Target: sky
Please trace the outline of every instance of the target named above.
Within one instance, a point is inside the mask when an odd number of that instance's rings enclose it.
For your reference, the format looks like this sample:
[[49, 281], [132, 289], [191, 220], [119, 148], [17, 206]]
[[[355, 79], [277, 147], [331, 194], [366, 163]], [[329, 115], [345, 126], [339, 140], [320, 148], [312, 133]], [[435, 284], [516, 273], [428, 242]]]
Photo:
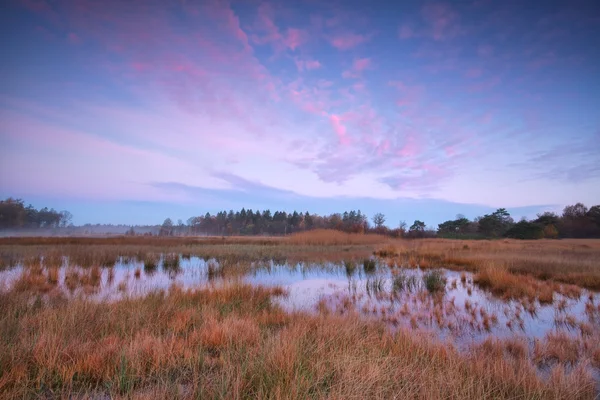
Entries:
[[229, 209], [305, 211], [322, 214], [358, 209], [370, 216], [382, 211], [390, 228], [418, 218], [433, 226], [459, 213], [472, 218], [505, 206], [516, 219], [580, 202], [590, 206], [600, 202], [600, 4], [597, 0], [543, 1], [365, 1], [26, 0], [8, 0], [0, 8], [0, 197], [20, 197], [30, 204], [71, 210], [75, 223], [159, 223], [167, 217], [182, 219]]

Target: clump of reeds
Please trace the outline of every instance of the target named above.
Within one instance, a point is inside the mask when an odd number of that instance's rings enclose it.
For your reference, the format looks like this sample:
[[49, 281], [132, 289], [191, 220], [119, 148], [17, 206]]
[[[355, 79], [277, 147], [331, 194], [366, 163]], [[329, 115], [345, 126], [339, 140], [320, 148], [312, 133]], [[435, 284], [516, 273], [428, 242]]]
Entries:
[[175, 254], [165, 254], [163, 257], [163, 269], [168, 270], [178, 270], [180, 267], [180, 259], [179, 255]]
[[541, 365], [550, 365], [553, 363], [561, 363], [573, 366], [579, 360], [582, 350], [582, 345], [579, 338], [571, 336], [563, 332], [549, 332], [546, 336], [544, 341], [536, 340], [534, 345], [533, 356], [534, 361]]
[[401, 271], [394, 275], [392, 279], [392, 290], [395, 292], [399, 292], [407, 290], [412, 291], [416, 289], [418, 285], [418, 281], [416, 276], [411, 274], [411, 275], [407, 274], [405, 271], [401, 270]]
[[43, 274], [43, 270], [39, 267], [25, 267], [21, 273], [18, 279], [13, 284], [14, 289], [18, 292], [40, 292], [44, 293], [49, 291], [53, 288], [53, 284], [49, 283], [47, 277]]
[[347, 276], [350, 277], [355, 273], [357, 266], [355, 261], [349, 260], [345, 260], [344, 263], [344, 265], [346, 273]]
[[379, 277], [374, 277], [366, 280], [366, 291], [369, 296], [373, 295], [377, 295], [382, 292], [384, 291], [384, 286], [385, 282], [383, 278]]
[[374, 252], [374, 255], [378, 256], [382, 258], [395, 257], [399, 255], [399, 254], [396, 249], [393, 245], [388, 245]]
[[377, 265], [376, 260], [372, 259], [364, 259], [363, 262], [363, 268], [366, 274], [367, 273], [374, 273], [376, 270]]
[[145, 257], [144, 262], [144, 270], [146, 274], [151, 275], [156, 272], [158, 266], [158, 262], [156, 258], [156, 257], [149, 255]]
[[207, 263], [207, 277], [209, 281], [219, 277], [222, 278], [224, 275], [224, 266], [216, 261], [212, 260]]
[[47, 269], [47, 273], [48, 281], [50, 284], [55, 285], [58, 283], [59, 279], [59, 267], [57, 266], [52, 266]]
[[531, 277], [522, 275], [517, 276], [500, 267], [489, 266], [483, 269], [475, 275], [474, 282], [480, 286], [491, 290], [494, 294], [508, 298], [526, 298], [530, 300], [538, 299], [542, 303], [551, 303], [553, 300], [553, 288], [551, 283], [539, 281]]
[[79, 272], [75, 269], [73, 268], [69, 268], [65, 274], [64, 282], [66, 287], [71, 291], [74, 291], [80, 284], [80, 276]]
[[445, 291], [446, 279], [442, 271], [438, 270], [431, 270], [423, 273], [423, 282], [427, 290], [432, 293], [434, 292]]

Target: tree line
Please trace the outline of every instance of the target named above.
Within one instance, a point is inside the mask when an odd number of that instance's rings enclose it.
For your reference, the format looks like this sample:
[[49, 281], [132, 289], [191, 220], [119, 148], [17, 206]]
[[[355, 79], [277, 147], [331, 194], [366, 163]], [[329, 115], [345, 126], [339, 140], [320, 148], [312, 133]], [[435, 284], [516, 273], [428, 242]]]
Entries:
[[58, 211], [45, 207], [38, 210], [31, 205], [25, 206], [23, 200], [17, 199], [9, 198], [5, 200], [0, 200], [0, 229], [8, 230], [9, 229], [30, 229], [66, 227], [70, 225], [72, 220], [72, 214], [67, 211]]
[[600, 205], [595, 205], [588, 209], [584, 204], [578, 203], [564, 207], [561, 215], [551, 212], [537, 213], [537, 218], [530, 220], [525, 219], [515, 222], [506, 209], [501, 208], [492, 213], [476, 218], [472, 221], [460, 215], [454, 220], [446, 221], [438, 225], [438, 237], [457, 238], [493, 238], [504, 237], [522, 239], [560, 238], [600, 238]]
[[208, 214], [188, 219], [186, 225], [180, 219], [176, 225], [171, 219], [166, 219], [159, 231], [159, 235], [220, 235], [224, 236], [235, 235], [282, 235], [314, 229], [333, 229], [353, 233], [377, 233], [394, 237], [423, 238], [432, 237], [474, 239], [499, 238], [503, 237], [522, 239], [561, 238], [591, 238], [600, 237], [600, 204], [589, 208], [581, 203], [564, 207], [561, 215], [551, 212], [540, 213], [534, 220], [521, 219], [517, 223], [505, 208], [500, 208], [492, 213], [470, 220], [462, 215], [457, 215], [456, 219], [446, 221], [438, 225], [438, 229], [428, 228], [422, 220], [415, 220], [410, 226], [402, 220], [395, 229], [385, 225], [386, 217], [381, 213], [375, 213], [370, 221], [360, 210], [321, 216], [316, 214], [279, 211], [273, 213], [269, 210], [261, 211], [257, 210], [221, 211], [214, 215]]
[[[387, 227], [385, 214], [375, 213], [370, 220], [360, 209], [326, 215], [311, 214], [307, 212], [295, 212], [243, 209], [236, 211], [221, 211], [213, 215], [209, 213], [189, 218], [185, 223], [179, 219], [176, 224], [168, 217], [162, 225], [130, 227], [125, 234], [136, 235], [142, 234], [166, 236], [203, 235], [229, 236], [234, 235], [283, 235], [315, 229], [333, 229], [351, 233], [376, 233], [395, 237], [418, 238], [434, 237], [471, 239], [482, 238], [499, 238], [503, 237], [523, 239], [558, 238], [600, 238], [600, 205], [595, 205], [588, 209], [583, 203], [576, 203], [565, 207], [560, 215], [552, 212], [539, 213], [533, 220], [522, 219], [516, 223], [507, 210], [502, 208], [471, 220], [462, 215], [457, 215], [455, 219], [438, 224], [437, 229], [427, 227], [424, 221], [416, 220], [410, 225], [403, 221], [393, 228]], [[72, 213], [66, 211], [59, 211], [45, 207], [38, 210], [31, 205], [26, 206], [22, 199], [9, 198], [0, 202], [0, 230], [7, 230], [72, 227]], [[79, 227], [98, 232], [104, 225], [93, 226], [89, 224]], [[71, 229], [76, 234], [78, 229]], [[118, 229], [122, 234], [124, 229]]]

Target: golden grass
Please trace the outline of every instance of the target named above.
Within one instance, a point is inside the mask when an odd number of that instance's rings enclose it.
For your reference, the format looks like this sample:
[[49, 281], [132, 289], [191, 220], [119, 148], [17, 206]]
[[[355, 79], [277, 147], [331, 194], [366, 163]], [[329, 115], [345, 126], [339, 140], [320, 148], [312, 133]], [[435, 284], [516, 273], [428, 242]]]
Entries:
[[[435, 268], [442, 267], [462, 271], [480, 272], [490, 269], [500, 269], [498, 274], [483, 272], [491, 278], [508, 279], [518, 283], [515, 279], [508, 278], [506, 274], [517, 276], [519, 280], [524, 276], [527, 284], [532, 283], [527, 277], [540, 281], [550, 281], [553, 288], [572, 292], [568, 295], [577, 296], [570, 286], [559, 287], [553, 283], [561, 283], [578, 286], [594, 290], [600, 290], [600, 240], [590, 239], [542, 240], [535, 241], [503, 240], [492, 241], [486, 240], [477, 241], [473, 240], [425, 239], [423, 240], [397, 240], [390, 244], [382, 245], [376, 253], [384, 253], [386, 257], [392, 257], [393, 262], [398, 265], [413, 266], [420, 264], [422, 268]], [[516, 292], [532, 292], [525, 289], [517, 289]], [[499, 282], [498, 286], [504, 286], [504, 282]], [[548, 294], [544, 298], [550, 298]]]
[[383, 235], [373, 234], [368, 234], [348, 233], [331, 229], [319, 229], [310, 231], [293, 234], [285, 239], [285, 243], [299, 245], [376, 245], [392, 241], [393, 240]]
[[596, 395], [594, 383], [585, 370], [576, 368], [572, 373], [557, 367], [547, 380], [540, 378], [534, 365], [519, 345], [492, 342], [474, 347], [468, 355], [462, 355], [450, 346], [433, 342], [417, 332], [405, 331], [390, 333], [383, 324], [366, 321], [351, 313], [345, 316], [328, 315], [287, 314], [272, 303], [271, 296], [282, 291], [233, 283], [189, 292], [173, 286], [168, 292], [156, 292], [141, 298], [126, 298], [112, 303], [96, 302], [77, 297], [70, 300], [57, 296], [44, 301], [30, 301], [36, 292], [0, 292], [0, 392], [3, 398], [73, 397], [150, 398], [400, 398], [556, 398], [589, 399]]
[[491, 290], [496, 295], [506, 298], [527, 298], [531, 300], [537, 299], [542, 303], [551, 303], [553, 299], [553, 288], [546, 283], [527, 276], [517, 276], [508, 272], [505, 269], [496, 267], [487, 267], [480, 270], [474, 277], [474, 282], [480, 286]]

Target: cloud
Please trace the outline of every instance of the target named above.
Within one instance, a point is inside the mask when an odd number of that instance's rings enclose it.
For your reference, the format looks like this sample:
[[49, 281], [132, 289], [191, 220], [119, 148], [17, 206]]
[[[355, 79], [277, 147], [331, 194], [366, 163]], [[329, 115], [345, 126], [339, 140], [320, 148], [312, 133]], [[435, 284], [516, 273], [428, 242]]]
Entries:
[[329, 40], [331, 45], [337, 49], [342, 51], [351, 49], [369, 41], [370, 37], [367, 35], [352, 33], [346, 32], [348, 33], [343, 33], [332, 36]]
[[67, 37], [69, 42], [72, 44], [76, 45], [81, 43], [81, 39], [79, 37], [76, 33], [70, 32]]
[[287, 49], [294, 51], [307, 41], [307, 32], [302, 29], [289, 27], [283, 34], [276, 24], [274, 18], [275, 13], [272, 7], [267, 3], [263, 3], [258, 7], [257, 20], [256, 18], [255, 29], [256, 33], [252, 35], [253, 41], [258, 44], [271, 44], [277, 53]]
[[319, 69], [323, 66], [321, 64], [318, 60], [306, 59], [305, 60], [296, 58], [295, 60], [294, 60], [298, 70], [299, 71], [301, 72], [307, 70], [307, 71]]
[[342, 145], [347, 145], [350, 143], [350, 139], [347, 135], [347, 131], [345, 126], [344, 126], [342, 118], [340, 116], [333, 114], [329, 118], [335, 132], [339, 140]]
[[[452, 2], [407, 5], [400, 22], [380, 25], [379, 15], [367, 6], [347, 7], [317, 3], [299, 9], [284, 3], [232, 3], [219, 0], [177, 2], [168, 7], [156, 0], [139, 3], [59, 0], [50, 2], [25, 1], [16, 6], [15, 17], [34, 20], [36, 25], [14, 23], [11, 46], [38, 46], [30, 37], [42, 40], [56, 56], [46, 58], [45, 71], [53, 71], [53, 80], [29, 68], [19, 68], [10, 96], [22, 97], [52, 110], [44, 113], [34, 106], [1, 106], [28, 115], [42, 135], [56, 134], [57, 128], [73, 133], [64, 138], [88, 148], [83, 152], [96, 164], [103, 160], [93, 149], [109, 150], [127, 159], [127, 177], [140, 181], [147, 171], [153, 176], [142, 181], [177, 182], [194, 187], [226, 185], [227, 181], [207, 174], [214, 169], [287, 187], [320, 194], [371, 192], [375, 195], [452, 196], [458, 190], [448, 185], [460, 179], [479, 184], [477, 173], [493, 174], [508, 186], [524, 176], [550, 182], [595, 182], [597, 159], [569, 147], [569, 136], [582, 134], [583, 128], [596, 125], [592, 108], [596, 95], [582, 89], [581, 82], [594, 82], [594, 58], [586, 51], [597, 27], [589, 15], [573, 6], [558, 6], [554, 15], [516, 13], [513, 4], [492, 2], [477, 5]], [[37, 160], [27, 172], [33, 174], [58, 160], [49, 155]], [[162, 170], [148, 160], [178, 159], [177, 168]], [[55, 171], [75, 176], [81, 169], [65, 160], [72, 171], [54, 165]], [[499, 187], [486, 190], [488, 197], [522, 198], [500, 192]], [[11, 134], [0, 138], [26, 150], [24, 141]], [[18, 118], [10, 114], [12, 130], [18, 133]], [[462, 198], [482, 196], [465, 188]], [[546, 155], [539, 160], [527, 152], [532, 149]], [[558, 159], [553, 147], [569, 149]], [[382, 40], [367, 48], [375, 35]], [[511, 165], [522, 162], [523, 172]], [[113, 144], [97, 144], [98, 137]], [[40, 31], [53, 39], [44, 42]], [[108, 178], [99, 181], [109, 189]], [[81, 185], [81, 176], [72, 179]]]
[[349, 70], [345, 70], [342, 74], [342, 77], [347, 78], [358, 78], [361, 76], [362, 72], [370, 68], [372, 64], [370, 58], [359, 58], [354, 60], [352, 66]]
[[422, 7], [422, 15], [429, 29], [428, 35], [437, 41], [451, 39], [463, 33], [463, 29], [459, 22], [460, 19], [458, 14], [449, 4], [441, 3], [430, 3]]
[[530, 152], [526, 160], [512, 164], [512, 167], [522, 170], [528, 177], [526, 180], [546, 179], [554, 181], [560, 181], [568, 183], [578, 183], [600, 178], [600, 129], [594, 133], [586, 137], [576, 138], [569, 143], [552, 146], [544, 150]]

